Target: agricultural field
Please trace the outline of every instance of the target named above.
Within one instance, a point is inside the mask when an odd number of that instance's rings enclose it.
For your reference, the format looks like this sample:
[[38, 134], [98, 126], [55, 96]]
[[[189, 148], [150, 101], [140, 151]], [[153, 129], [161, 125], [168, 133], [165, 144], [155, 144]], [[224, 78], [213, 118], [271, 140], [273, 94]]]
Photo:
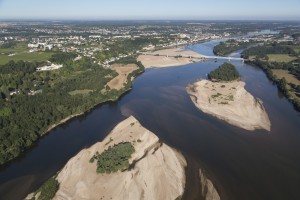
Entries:
[[274, 69], [272, 70], [273, 74], [274, 75], [278, 78], [275, 79], [282, 79], [284, 77], [288, 83], [291, 83], [296, 85], [300, 85], [300, 80], [297, 79], [294, 75], [289, 73], [289, 71], [285, 70], [278, 69]]
[[269, 57], [269, 61], [274, 62], [290, 62], [296, 59], [297, 58], [293, 56], [289, 56], [288, 54], [268, 54], [267, 56]]
[[[287, 63], [297, 59], [296, 57], [288, 55], [289, 54], [268, 54], [266, 55], [270, 58], [269, 59], [268, 61], [273, 62], [285, 62]], [[250, 56], [249, 59], [250, 60], [252, 61], [256, 59], [254, 58], [257, 56]]]
[[276, 79], [280, 79], [285, 78], [288, 84], [287, 83], [287, 88], [290, 93], [292, 99], [296, 99], [300, 100], [300, 96], [299, 92], [292, 88], [290, 84], [300, 85], [300, 80], [299, 80], [292, 74], [291, 74], [286, 70], [272, 70], [273, 74], [276, 76]]

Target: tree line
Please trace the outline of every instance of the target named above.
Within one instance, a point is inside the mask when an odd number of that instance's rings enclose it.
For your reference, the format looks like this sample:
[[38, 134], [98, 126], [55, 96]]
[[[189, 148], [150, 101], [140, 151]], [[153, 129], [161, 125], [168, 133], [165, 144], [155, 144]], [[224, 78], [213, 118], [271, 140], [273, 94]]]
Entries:
[[229, 54], [238, 50], [246, 48], [252, 45], [256, 44], [256, 42], [252, 40], [251, 40], [248, 42], [238, 42], [235, 40], [229, 40], [225, 42], [221, 42], [213, 48], [214, 55], [215, 54], [221, 56], [223, 56]]
[[276, 43], [274, 43], [270, 45], [257, 46], [249, 48], [242, 52], [242, 57], [246, 59], [249, 59], [250, 56], [258, 56], [259, 58], [263, 58], [267, 56], [267, 54], [288, 54], [292, 56], [297, 56], [297, 54], [291, 47], [283, 45]]
[[75, 59], [77, 56], [77, 54], [76, 53], [68, 52], [63, 52], [65, 53], [60, 52], [60, 53], [53, 54], [49, 60], [50, 62], [57, 63], [64, 63], [71, 60]]
[[253, 60], [255, 61], [247, 61], [250, 63], [255, 65], [259, 67], [266, 73], [267, 77], [275, 83], [280, 91], [282, 92], [284, 96], [288, 98], [293, 104], [295, 109], [299, 111], [300, 111], [300, 102], [299, 98], [293, 98], [288, 88], [288, 85], [290, 85], [292, 89], [296, 91], [298, 93], [300, 93], [300, 85], [288, 84], [285, 78], [277, 79], [277, 78], [273, 73], [272, 69], [281, 69], [289, 71], [292, 74], [299, 78], [300, 76], [300, 68], [295, 68], [292, 63], [284, 63], [270, 62], [258, 60]]
[[[256, 56], [256, 59], [251, 61], [250, 60], [246, 61], [259, 67], [266, 73], [267, 77], [275, 83], [284, 96], [288, 98], [293, 104], [296, 110], [300, 111], [300, 98], [294, 98], [292, 95], [290, 90], [294, 90], [296, 93], [300, 93], [300, 85], [295, 85], [287, 82], [285, 78], [278, 79], [274, 74], [272, 70], [277, 69], [287, 70], [291, 74], [300, 79], [300, 67], [295, 67], [292, 62], [271, 62], [267, 61], [268, 59], [262, 60], [258, 58], [266, 57], [268, 53], [269, 54], [281, 54], [298, 55], [290, 46], [285, 45], [274, 43], [270, 45], [259, 46], [250, 48], [246, 50], [242, 53], [242, 57], [247, 58], [252, 55], [252, 56]], [[300, 62], [299, 58], [293, 62]]]

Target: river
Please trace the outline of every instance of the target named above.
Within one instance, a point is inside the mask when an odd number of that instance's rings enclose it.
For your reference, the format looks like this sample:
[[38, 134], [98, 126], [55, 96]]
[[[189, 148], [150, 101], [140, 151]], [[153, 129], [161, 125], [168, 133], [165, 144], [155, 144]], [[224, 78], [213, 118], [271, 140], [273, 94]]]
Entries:
[[[221, 62], [211, 62], [195, 63], [184, 66], [167, 68], [149, 69], [135, 80], [132, 90], [121, 98], [118, 102], [99, 105], [87, 114], [77, 117], [54, 129], [48, 134], [40, 139], [34, 147], [22, 156], [0, 170], [0, 200], [22, 199], [29, 193], [35, 190], [46, 180], [62, 168], [70, 158], [77, 154], [82, 149], [88, 147], [104, 138], [116, 124], [131, 115], [135, 116], [145, 127], [158, 135], [162, 141], [182, 152], [188, 160], [187, 181], [187, 189], [184, 195], [186, 199], [198, 199], [199, 185], [197, 171], [199, 167], [203, 168], [216, 185], [223, 199], [238, 200], [266, 200], [299, 199], [300, 193], [300, 114], [294, 110], [292, 105], [279, 93], [276, 86], [271, 83], [261, 69], [236, 61], [234, 63], [246, 84], [246, 90], [263, 101], [272, 123], [271, 132], [267, 132], [263, 130], [247, 131], [230, 125], [218, 119], [203, 113], [196, 108], [185, 91], [186, 85], [194, 82], [199, 78], [206, 78], [207, 73], [219, 66]], [[188, 48], [207, 55], [213, 55], [212, 48], [221, 41], [212, 41], [190, 46]], [[239, 57], [239, 52], [232, 55]]]

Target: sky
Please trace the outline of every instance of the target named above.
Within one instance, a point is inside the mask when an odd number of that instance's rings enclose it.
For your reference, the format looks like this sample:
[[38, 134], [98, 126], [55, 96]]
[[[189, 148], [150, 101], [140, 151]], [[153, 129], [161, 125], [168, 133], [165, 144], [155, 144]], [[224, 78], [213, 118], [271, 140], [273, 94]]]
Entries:
[[25, 20], [43, 19], [55, 20], [142, 20], [300, 20], [300, 0], [205, 0], [207, 1], [199, 0], [0, 0], [0, 19]]

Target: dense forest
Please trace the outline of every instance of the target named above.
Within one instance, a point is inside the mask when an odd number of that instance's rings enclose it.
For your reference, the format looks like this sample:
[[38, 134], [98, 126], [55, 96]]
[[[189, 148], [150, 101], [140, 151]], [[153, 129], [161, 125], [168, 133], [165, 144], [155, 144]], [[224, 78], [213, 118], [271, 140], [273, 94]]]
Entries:
[[128, 82], [124, 88], [118, 91], [113, 89], [105, 90], [105, 84], [117, 75], [115, 71], [95, 65], [87, 57], [76, 62], [71, 60], [75, 55], [69, 56], [64, 54], [60, 56], [54, 55], [54, 59], [63, 60], [64, 67], [57, 70], [41, 72], [36, 72], [36, 68], [45, 63], [17, 62], [10, 62], [0, 67], [0, 144], [0, 165], [16, 157], [23, 151], [29, 147], [53, 125], [70, 116], [82, 113], [92, 108], [98, 104], [110, 100], [117, 100], [119, 96], [129, 89], [132, 84], [131, 77], [136, 76], [144, 70], [143, 65], [132, 58], [128, 61], [136, 63], [140, 68], [128, 75]]
[[240, 78], [240, 76], [234, 65], [230, 63], [224, 63], [216, 69], [212, 71], [208, 74], [208, 78], [213, 81], [232, 81], [236, 80]]
[[64, 63], [68, 61], [70, 61], [76, 58], [77, 56], [77, 54], [75, 53], [71, 53], [67, 52], [65, 53], [57, 53], [53, 55], [52, 56], [49, 60], [50, 62], [57, 63]]
[[256, 42], [255, 41], [243, 42], [237, 42], [237, 41], [232, 39], [225, 42], [221, 42], [217, 45], [215, 46], [213, 50], [214, 54], [221, 56], [223, 56], [229, 54], [238, 50], [246, 48], [252, 45], [256, 44]]

